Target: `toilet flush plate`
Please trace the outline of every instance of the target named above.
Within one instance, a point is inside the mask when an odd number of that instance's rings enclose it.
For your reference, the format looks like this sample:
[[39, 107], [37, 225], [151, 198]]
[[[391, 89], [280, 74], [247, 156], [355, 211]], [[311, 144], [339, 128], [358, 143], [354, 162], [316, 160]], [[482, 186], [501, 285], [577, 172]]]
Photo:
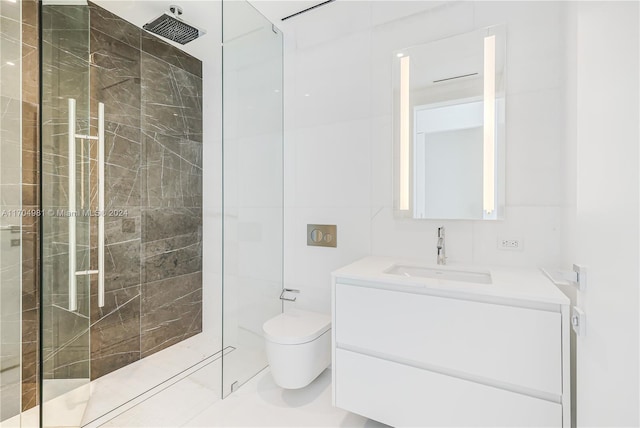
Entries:
[[310, 246], [333, 247], [337, 247], [337, 225], [329, 225], [307, 224], [307, 245]]

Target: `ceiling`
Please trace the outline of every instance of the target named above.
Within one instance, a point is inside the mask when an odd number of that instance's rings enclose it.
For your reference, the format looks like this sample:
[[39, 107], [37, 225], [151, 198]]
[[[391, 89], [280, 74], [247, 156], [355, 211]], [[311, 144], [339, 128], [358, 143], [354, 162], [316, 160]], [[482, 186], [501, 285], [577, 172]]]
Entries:
[[[188, 23], [205, 30], [208, 34], [185, 45], [174, 44], [190, 54], [203, 60], [210, 55], [212, 47], [219, 43], [218, 26], [212, 24], [220, 21], [220, 1], [190, 0], [93, 0], [93, 2], [140, 27], [168, 10], [170, 5], [176, 4], [182, 7], [184, 12], [182, 18]], [[316, 0], [255, 0], [248, 2], [277, 27], [286, 32], [287, 21], [281, 21], [282, 18], [323, 2]]]

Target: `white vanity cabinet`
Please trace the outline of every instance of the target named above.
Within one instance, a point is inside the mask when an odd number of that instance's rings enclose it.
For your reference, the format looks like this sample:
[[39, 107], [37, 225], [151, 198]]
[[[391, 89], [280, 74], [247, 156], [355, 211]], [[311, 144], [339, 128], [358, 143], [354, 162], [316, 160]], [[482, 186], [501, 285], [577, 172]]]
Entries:
[[[394, 261], [388, 259], [368, 258], [333, 273], [333, 397], [335, 406], [393, 426], [519, 426], [570, 427], [568, 336], [568, 299], [548, 288], [552, 298], [546, 299], [527, 290], [533, 285], [531, 275], [523, 281], [529, 284], [521, 291], [522, 299], [507, 284], [517, 275], [512, 272], [500, 281], [500, 274], [491, 270], [493, 284], [462, 284], [450, 281], [398, 278], [357, 268], [382, 262], [381, 273]], [[540, 275], [542, 287], [548, 286], [546, 278]]]

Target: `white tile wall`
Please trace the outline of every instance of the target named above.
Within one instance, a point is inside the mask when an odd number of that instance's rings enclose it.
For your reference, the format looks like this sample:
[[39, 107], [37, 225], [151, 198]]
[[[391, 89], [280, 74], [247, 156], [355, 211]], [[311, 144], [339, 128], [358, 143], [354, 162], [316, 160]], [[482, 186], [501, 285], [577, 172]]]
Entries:
[[[566, 5], [561, 2], [414, 2], [378, 1], [374, 2], [339, 2], [284, 23], [282, 27], [286, 35], [285, 82], [285, 284], [302, 290], [296, 306], [324, 312], [330, 311], [330, 271], [369, 254], [413, 257], [435, 262], [436, 228], [444, 223], [447, 229], [447, 254], [450, 262], [524, 266], [556, 264], [561, 254], [562, 219], [565, 194], [563, 167], [565, 161], [565, 37]], [[411, 221], [394, 219], [392, 212], [392, 123], [391, 58], [394, 50], [459, 34], [493, 24], [506, 24], [508, 33], [507, 82], [507, 180], [505, 220], [496, 222], [466, 221]], [[334, 249], [306, 247], [306, 223], [338, 224], [338, 247]], [[497, 250], [497, 238], [516, 238], [524, 241], [523, 251]]]

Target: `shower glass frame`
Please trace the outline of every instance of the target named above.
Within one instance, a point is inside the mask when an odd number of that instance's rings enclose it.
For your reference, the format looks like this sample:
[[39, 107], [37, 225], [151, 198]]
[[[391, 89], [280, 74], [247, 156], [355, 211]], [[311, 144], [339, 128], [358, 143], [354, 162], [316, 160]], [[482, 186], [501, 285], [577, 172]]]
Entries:
[[[42, 5], [41, 10], [41, 165], [41, 205], [43, 213], [41, 220], [41, 361], [40, 418], [42, 426], [79, 425], [90, 396], [90, 292], [95, 276], [75, 273], [90, 270], [95, 223], [95, 218], [79, 214], [80, 210], [96, 210], [95, 197], [92, 193], [96, 183], [97, 138], [80, 138], [75, 134], [89, 136], [97, 131], [91, 119], [89, 10], [87, 5]], [[62, 411], [59, 402], [71, 396], [75, 405]]]
[[22, 33], [21, 29], [22, 15], [21, 3], [3, 2], [0, 5], [0, 18], [2, 30], [0, 34], [0, 104], [2, 111], [0, 119], [0, 209], [3, 213], [0, 217], [0, 409], [0, 426], [5, 427], [19, 427], [21, 423], [22, 399], [22, 218], [24, 214], [22, 202]]
[[283, 303], [279, 298], [284, 282], [284, 108], [283, 104], [284, 82], [284, 52], [283, 33], [249, 3], [223, 0], [222, 22], [223, 200], [223, 273], [222, 284], [223, 317], [222, 398], [226, 397], [257, 374], [268, 365], [262, 327], [265, 322], [283, 311]]

